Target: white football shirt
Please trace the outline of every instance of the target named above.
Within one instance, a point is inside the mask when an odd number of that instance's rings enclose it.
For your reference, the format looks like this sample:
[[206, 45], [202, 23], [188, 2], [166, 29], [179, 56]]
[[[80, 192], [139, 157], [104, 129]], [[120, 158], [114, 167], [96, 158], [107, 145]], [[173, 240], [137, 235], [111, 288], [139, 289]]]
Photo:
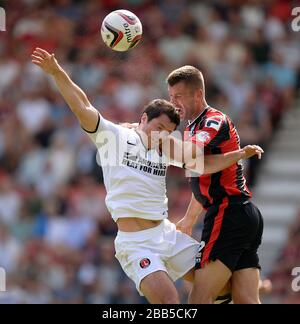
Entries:
[[97, 129], [94, 133], [86, 132], [92, 140], [97, 146], [99, 155], [97, 157], [103, 170], [104, 183], [106, 188], [107, 194], [105, 202], [110, 213], [116, 222], [118, 218], [133, 217], [152, 220], [162, 220], [168, 217], [168, 200], [166, 194], [166, 176], [167, 168], [169, 163], [167, 158], [161, 155], [154, 149], [149, 150], [145, 148], [139, 134], [135, 130], [122, 127], [107, 120], [101, 116]]

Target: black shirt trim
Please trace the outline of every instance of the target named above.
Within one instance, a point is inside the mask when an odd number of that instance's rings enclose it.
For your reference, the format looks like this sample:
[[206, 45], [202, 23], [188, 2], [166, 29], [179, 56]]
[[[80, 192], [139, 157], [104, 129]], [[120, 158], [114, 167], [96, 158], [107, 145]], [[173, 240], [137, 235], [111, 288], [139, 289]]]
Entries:
[[196, 118], [188, 123], [187, 127], [189, 127], [195, 123], [198, 119], [205, 115], [208, 110], [210, 107], [211, 106], [207, 106]]
[[81, 126], [82, 129], [86, 132], [90, 134], [93, 134], [97, 132], [99, 127], [100, 121], [100, 114], [98, 111], [98, 119], [96, 127], [94, 131], [89, 131], [84, 128]]

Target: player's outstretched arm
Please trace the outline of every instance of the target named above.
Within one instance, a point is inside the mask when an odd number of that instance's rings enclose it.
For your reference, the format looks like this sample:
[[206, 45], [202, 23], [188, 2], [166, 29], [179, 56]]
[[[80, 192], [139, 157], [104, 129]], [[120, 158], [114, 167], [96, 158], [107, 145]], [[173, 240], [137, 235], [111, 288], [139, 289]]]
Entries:
[[222, 154], [212, 155], [203, 155], [203, 148], [189, 141], [184, 142], [172, 136], [167, 136], [163, 141], [162, 150], [165, 155], [170, 158], [172, 164], [178, 166], [185, 166], [185, 168], [200, 174], [209, 174], [216, 173], [231, 166], [240, 160], [249, 158], [257, 154], [259, 160], [264, 152], [261, 147], [254, 145], [250, 145], [246, 146], [242, 149]]
[[95, 129], [99, 121], [99, 114], [97, 110], [92, 106], [83, 90], [75, 84], [64, 70], [59, 64], [56, 59], [54, 55], [49, 53], [45, 50], [40, 48], [36, 48], [31, 56], [34, 64], [38, 66], [46, 73], [54, 77], [54, 79], [59, 90], [65, 100], [72, 111], [78, 119], [82, 127], [86, 130], [91, 132], [95, 131]]
[[248, 145], [243, 148], [239, 150], [234, 151], [223, 154], [213, 155], [208, 155], [204, 157], [204, 174], [210, 174], [218, 172], [229, 167], [237, 162], [242, 159], [247, 159], [253, 156], [257, 155], [260, 160], [264, 151], [260, 146], [256, 145]]

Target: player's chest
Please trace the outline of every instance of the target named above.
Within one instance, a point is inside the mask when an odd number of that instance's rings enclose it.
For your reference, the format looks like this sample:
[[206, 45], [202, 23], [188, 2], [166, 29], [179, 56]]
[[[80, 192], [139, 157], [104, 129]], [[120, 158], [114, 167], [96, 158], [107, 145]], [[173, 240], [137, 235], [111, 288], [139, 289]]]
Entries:
[[139, 175], [148, 177], [153, 178], [160, 177], [165, 177], [167, 169], [167, 164], [163, 156], [160, 155], [158, 151], [154, 149], [148, 151], [143, 145], [139, 139], [130, 138], [127, 142], [126, 150], [124, 150], [122, 160], [122, 165], [126, 170]]

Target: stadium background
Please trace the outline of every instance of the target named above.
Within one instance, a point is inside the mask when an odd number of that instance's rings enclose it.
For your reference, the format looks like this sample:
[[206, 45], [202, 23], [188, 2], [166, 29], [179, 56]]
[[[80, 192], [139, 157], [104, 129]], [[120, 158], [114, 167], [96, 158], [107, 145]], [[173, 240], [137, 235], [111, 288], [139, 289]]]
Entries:
[[[213, 0], [209, 1], [89, 0], [10, 0], [0, 2], [7, 14], [7, 31], [0, 33], [0, 264], [7, 272], [7, 293], [0, 293], [0, 303], [145, 303], [143, 299], [138, 296], [132, 283], [124, 275], [115, 259], [113, 241], [117, 230], [104, 205], [105, 192], [102, 183], [101, 171], [95, 160], [95, 148], [81, 129], [56, 90], [52, 81], [30, 63], [30, 54], [36, 45], [55, 53], [72, 77], [87, 93], [93, 104], [108, 118], [117, 122], [138, 120], [142, 106], [150, 99], [167, 96], [165, 79], [169, 72], [180, 65], [190, 64], [200, 68], [204, 72], [208, 103], [230, 115], [238, 128], [243, 145], [250, 143], [261, 144], [267, 152], [261, 164], [254, 159], [245, 165], [247, 176], [255, 195], [255, 200], [267, 219], [262, 255], [263, 275], [272, 279], [273, 291], [262, 300], [277, 303], [300, 303], [300, 294], [292, 291], [292, 268], [300, 265], [300, 148], [299, 143], [300, 131], [299, 96], [300, 78], [300, 34], [291, 30], [291, 9], [300, 4], [294, 1], [239, 1]], [[143, 23], [144, 35], [142, 43], [129, 53], [119, 54], [106, 49], [100, 38], [100, 24], [106, 13], [117, 8], [129, 9], [136, 13]], [[190, 196], [190, 192], [184, 173], [172, 168], [168, 176], [169, 215], [175, 221], [184, 215]], [[177, 285], [184, 303], [189, 288], [180, 281]], [[201, 221], [193, 233], [199, 240]]]

